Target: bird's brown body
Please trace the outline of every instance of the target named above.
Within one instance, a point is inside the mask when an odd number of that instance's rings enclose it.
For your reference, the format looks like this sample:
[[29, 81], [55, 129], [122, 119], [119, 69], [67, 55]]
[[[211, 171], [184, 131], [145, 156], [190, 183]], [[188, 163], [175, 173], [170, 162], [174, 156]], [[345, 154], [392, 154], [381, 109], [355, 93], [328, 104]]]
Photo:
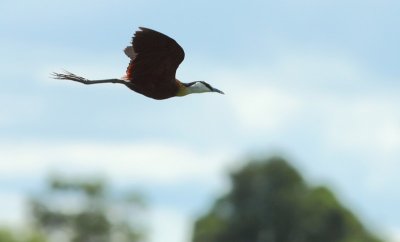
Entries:
[[132, 39], [133, 55], [129, 56], [131, 60], [126, 72], [127, 87], [150, 98], [159, 99], [164, 99], [177, 96], [180, 90], [186, 87], [175, 78], [177, 68], [184, 59], [184, 51], [180, 45], [173, 39], [159, 32], [145, 28], [139, 28], [142, 30], [136, 32]]
[[123, 84], [132, 90], [151, 98], [159, 100], [165, 99], [177, 96], [183, 96], [191, 93], [212, 92], [224, 93], [219, 90], [212, 87], [209, 84], [202, 81], [187, 83], [183, 83], [175, 78], [177, 68], [184, 59], [185, 54], [183, 48], [173, 39], [159, 32], [146, 28], [140, 27], [140, 30], [136, 31], [132, 39], [132, 45], [125, 48], [124, 52], [130, 58], [130, 62], [126, 71], [126, 75], [121, 79], [89, 80], [69, 72], [65, 74], [53, 73], [54, 78], [75, 81], [85, 84], [112, 83], [116, 83]]

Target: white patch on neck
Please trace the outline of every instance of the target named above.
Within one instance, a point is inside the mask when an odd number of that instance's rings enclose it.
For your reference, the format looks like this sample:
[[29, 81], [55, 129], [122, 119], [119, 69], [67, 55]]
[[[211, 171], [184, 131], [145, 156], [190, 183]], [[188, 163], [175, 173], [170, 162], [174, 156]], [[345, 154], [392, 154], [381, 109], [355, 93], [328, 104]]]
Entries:
[[201, 82], [196, 82], [196, 83], [188, 87], [188, 93], [199, 93], [210, 92], [213, 90], [211, 90], [205, 85]]

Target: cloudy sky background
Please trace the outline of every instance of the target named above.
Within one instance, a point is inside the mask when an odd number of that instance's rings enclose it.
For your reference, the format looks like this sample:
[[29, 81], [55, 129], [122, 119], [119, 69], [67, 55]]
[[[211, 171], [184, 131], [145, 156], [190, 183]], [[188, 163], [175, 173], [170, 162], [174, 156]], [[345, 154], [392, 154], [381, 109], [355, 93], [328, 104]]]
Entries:
[[[121, 189], [132, 187], [143, 191], [150, 203], [151, 242], [171, 241], [189, 242], [193, 218], [207, 210], [213, 199], [229, 188], [226, 173], [239, 165], [242, 159], [260, 155], [283, 154], [314, 184], [328, 184], [345, 204], [357, 213], [368, 226], [392, 242], [400, 242], [400, 195], [398, 191], [400, 163], [400, 111], [399, 107], [400, 44], [400, 2], [387, 0], [337, 1], [290, 0], [280, 1], [119, 1], [4, 1], [0, 2], [0, 82], [0, 208], [0, 223], [5, 224], [20, 224], [23, 220], [26, 195], [40, 190], [50, 172], [60, 171], [70, 174], [98, 174], [106, 176], [113, 186]], [[172, 36], [183, 46], [187, 55], [178, 72], [178, 78], [183, 81], [204, 80], [224, 91], [227, 95], [205, 94], [159, 101], [151, 100], [118, 85], [85, 86], [75, 83], [49, 79], [49, 73], [65, 69], [93, 79], [123, 77], [128, 61], [122, 51], [139, 25], [152, 28]]]

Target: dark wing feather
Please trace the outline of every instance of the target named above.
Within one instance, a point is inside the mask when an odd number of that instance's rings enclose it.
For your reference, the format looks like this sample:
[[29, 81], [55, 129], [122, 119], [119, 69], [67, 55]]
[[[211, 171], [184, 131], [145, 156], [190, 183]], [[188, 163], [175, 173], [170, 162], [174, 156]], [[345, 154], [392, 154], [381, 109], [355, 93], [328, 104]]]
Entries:
[[138, 87], [149, 88], [156, 86], [165, 86], [172, 85], [176, 86], [175, 81], [175, 76], [177, 68], [184, 59], [184, 51], [180, 45], [173, 39], [159, 32], [146, 28], [140, 27], [140, 30], [135, 32], [132, 42], [133, 49], [136, 54], [136, 58], [132, 59], [127, 71], [127, 74], [131, 82]]
[[132, 39], [132, 44], [135, 51], [137, 54], [144, 53], [142, 54], [155, 52], [169, 54], [171, 58], [171, 61], [173, 61], [177, 68], [184, 59], [184, 51], [182, 47], [173, 39], [161, 33], [151, 29], [140, 27], [141, 31], [137, 31]]

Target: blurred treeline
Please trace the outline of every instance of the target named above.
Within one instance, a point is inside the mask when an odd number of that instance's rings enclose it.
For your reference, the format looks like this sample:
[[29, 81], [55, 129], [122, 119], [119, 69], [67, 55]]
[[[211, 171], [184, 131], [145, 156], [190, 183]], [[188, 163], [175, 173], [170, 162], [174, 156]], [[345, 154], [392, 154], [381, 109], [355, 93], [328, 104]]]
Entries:
[[381, 241], [365, 229], [362, 224], [351, 211], [342, 206], [331, 191], [326, 187], [312, 187], [307, 184], [299, 173], [282, 158], [275, 157], [267, 160], [253, 161], [239, 171], [231, 175], [232, 187], [231, 191], [217, 200], [214, 205], [208, 213], [196, 221], [193, 238], [193, 242], [219, 242], [223, 241], [236, 242], [377, 242]]
[[144, 240], [145, 230], [145, 225], [142, 221], [145, 216], [145, 203], [142, 197], [138, 193], [130, 191], [121, 193], [113, 191], [107, 185], [103, 179], [90, 178], [74, 179], [59, 178], [59, 176], [52, 176], [48, 181], [47, 186], [43, 194], [33, 195], [29, 202], [30, 216], [29, 221], [31, 226], [24, 233], [7, 229], [0, 230], [0, 242], [108, 242], [112, 241], [119, 242], [138, 242]]
[[[231, 174], [232, 187], [230, 192], [217, 200], [208, 213], [198, 219], [194, 225], [193, 242], [382, 242], [377, 237], [369, 232], [355, 215], [341, 204], [327, 187], [313, 187], [307, 184], [299, 173], [282, 158], [275, 157], [269, 159], [249, 162], [242, 169]], [[143, 198], [135, 192], [115, 193], [102, 179], [64, 179], [54, 176], [48, 181], [48, 185], [43, 193], [32, 197], [29, 203], [30, 213], [30, 228], [24, 233], [9, 228], [0, 230], [0, 242], [135, 242], [146, 241], [145, 210], [146, 205]]]

